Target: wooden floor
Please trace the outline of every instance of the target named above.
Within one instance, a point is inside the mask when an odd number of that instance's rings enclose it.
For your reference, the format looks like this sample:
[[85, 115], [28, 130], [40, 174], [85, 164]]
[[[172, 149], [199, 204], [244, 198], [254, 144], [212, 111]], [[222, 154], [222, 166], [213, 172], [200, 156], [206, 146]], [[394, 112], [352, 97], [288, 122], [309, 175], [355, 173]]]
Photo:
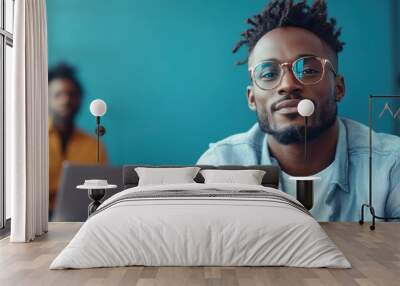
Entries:
[[312, 269], [281, 267], [132, 267], [89, 269], [83, 270], [48, 270], [50, 263], [79, 229], [81, 223], [50, 223], [49, 233], [31, 243], [11, 244], [7, 238], [0, 241], [0, 286], [35, 285], [66, 285], [70, 286], [79, 285], [130, 285], [143, 286], [164, 285], [168, 286], [191, 285], [225, 285], [229, 286], [240, 285], [252, 286], [271, 285], [379, 285], [387, 286], [400, 284], [400, 223], [379, 223], [375, 231], [370, 231], [367, 225], [360, 226], [356, 223], [322, 223], [323, 227], [352, 264], [353, 268], [348, 270], [334, 269]]

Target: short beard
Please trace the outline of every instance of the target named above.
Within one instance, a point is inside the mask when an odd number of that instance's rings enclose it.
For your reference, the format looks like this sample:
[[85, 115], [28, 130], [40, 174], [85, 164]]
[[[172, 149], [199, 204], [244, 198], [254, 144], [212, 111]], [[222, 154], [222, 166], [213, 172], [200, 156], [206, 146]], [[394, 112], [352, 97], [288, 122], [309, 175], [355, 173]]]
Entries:
[[[285, 129], [280, 131], [272, 129], [269, 124], [268, 120], [263, 120], [257, 113], [257, 118], [260, 129], [264, 132], [274, 137], [276, 141], [284, 145], [304, 143], [305, 137], [304, 139], [305, 129], [304, 125], [298, 126], [291, 126]], [[307, 138], [309, 142], [317, 138], [325, 131], [334, 125], [337, 115], [337, 108], [335, 108], [335, 111], [328, 117], [318, 122], [317, 126], [307, 128]]]

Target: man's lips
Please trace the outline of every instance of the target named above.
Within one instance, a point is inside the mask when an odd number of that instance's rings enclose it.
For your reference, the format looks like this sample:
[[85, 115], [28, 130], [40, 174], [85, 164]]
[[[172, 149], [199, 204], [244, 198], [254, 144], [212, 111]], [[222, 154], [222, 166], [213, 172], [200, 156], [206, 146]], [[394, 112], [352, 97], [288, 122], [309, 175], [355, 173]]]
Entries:
[[289, 114], [298, 113], [297, 107], [299, 102], [300, 102], [300, 99], [287, 99], [289, 100], [284, 100], [275, 105], [275, 111], [279, 113], [280, 114]]

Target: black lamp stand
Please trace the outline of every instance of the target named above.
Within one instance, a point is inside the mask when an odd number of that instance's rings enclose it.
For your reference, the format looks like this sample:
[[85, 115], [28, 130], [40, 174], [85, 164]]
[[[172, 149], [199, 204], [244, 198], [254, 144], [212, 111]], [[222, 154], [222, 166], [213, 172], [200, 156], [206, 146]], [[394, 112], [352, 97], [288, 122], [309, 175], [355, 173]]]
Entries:
[[95, 134], [97, 135], [97, 162], [99, 165], [100, 161], [99, 146], [100, 137], [103, 136], [106, 132], [104, 126], [100, 125], [100, 116], [96, 116], [96, 122], [97, 126], [95, 130]]
[[308, 120], [308, 116], [305, 116], [304, 119], [304, 123], [305, 127], [304, 132], [304, 164], [306, 164], [308, 160], [307, 149], [307, 136]]
[[[88, 207], [88, 216], [90, 216], [99, 207], [101, 203], [101, 199], [105, 196], [105, 189], [88, 189], [88, 195], [91, 201], [91, 202]], [[100, 137], [104, 135], [106, 131], [104, 127], [105, 126], [100, 125], [100, 116], [96, 116], [96, 124], [97, 126], [95, 130], [95, 134], [97, 135], [97, 164], [100, 164], [100, 156], [99, 147]]]
[[91, 202], [88, 207], [88, 217], [94, 212], [95, 212], [100, 205], [101, 204], [101, 200], [105, 195], [105, 189], [88, 189], [88, 195], [91, 200]]
[[313, 205], [314, 198], [313, 193], [313, 180], [296, 180], [296, 196], [297, 200], [301, 202], [307, 210], [308, 210], [312, 209]]
[[[308, 210], [312, 209], [313, 205], [314, 198], [313, 197], [313, 180], [300, 179], [296, 179], [296, 196], [297, 200], [301, 202], [307, 210]], [[305, 116], [304, 119], [305, 126], [304, 133], [304, 164], [307, 164], [308, 160], [307, 145], [307, 134], [308, 120], [308, 116]]]

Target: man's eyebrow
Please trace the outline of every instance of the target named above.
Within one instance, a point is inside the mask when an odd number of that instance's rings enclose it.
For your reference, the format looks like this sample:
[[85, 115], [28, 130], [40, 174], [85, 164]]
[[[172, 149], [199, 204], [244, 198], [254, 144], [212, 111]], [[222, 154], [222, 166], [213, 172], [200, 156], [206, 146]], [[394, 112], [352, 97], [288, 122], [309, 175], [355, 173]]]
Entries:
[[[296, 59], [309, 56], [317, 56], [314, 54], [300, 54], [296, 56], [295, 59]], [[273, 61], [282, 62], [279, 59], [275, 58], [267, 58], [265, 59], [260, 60], [263, 61]]]
[[297, 55], [296, 58], [297, 59], [302, 57], [313, 56], [317, 56], [314, 54], [299, 54], [301, 55]]

